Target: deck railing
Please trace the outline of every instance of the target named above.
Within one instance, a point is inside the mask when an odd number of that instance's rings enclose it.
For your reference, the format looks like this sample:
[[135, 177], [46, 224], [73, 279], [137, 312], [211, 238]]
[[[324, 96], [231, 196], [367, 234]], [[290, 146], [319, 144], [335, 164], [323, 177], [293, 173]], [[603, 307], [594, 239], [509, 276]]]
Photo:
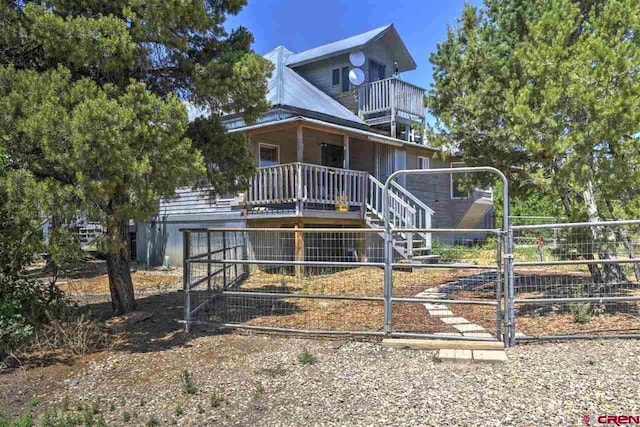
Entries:
[[361, 206], [365, 205], [367, 178], [368, 174], [364, 172], [302, 163], [290, 163], [269, 167], [260, 168], [254, 178], [246, 197], [247, 206], [293, 203], [297, 202], [351, 206]]
[[401, 80], [395, 77], [385, 79], [376, 81], [358, 87], [358, 111], [361, 116], [379, 113], [389, 112], [390, 115], [396, 114], [400, 112], [421, 118], [425, 116], [424, 99], [425, 90], [424, 89]]

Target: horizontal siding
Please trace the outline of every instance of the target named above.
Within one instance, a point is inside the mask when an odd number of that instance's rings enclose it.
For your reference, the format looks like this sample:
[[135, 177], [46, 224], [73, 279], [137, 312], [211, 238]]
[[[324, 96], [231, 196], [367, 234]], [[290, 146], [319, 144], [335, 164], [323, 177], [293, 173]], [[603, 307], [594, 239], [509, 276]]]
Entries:
[[228, 212], [237, 207], [242, 198], [238, 197], [224, 197], [213, 200], [210, 198], [206, 190], [195, 190], [189, 187], [176, 188], [176, 198], [165, 199], [161, 199], [159, 203], [159, 213], [160, 217], [169, 217], [179, 215], [204, 215]]

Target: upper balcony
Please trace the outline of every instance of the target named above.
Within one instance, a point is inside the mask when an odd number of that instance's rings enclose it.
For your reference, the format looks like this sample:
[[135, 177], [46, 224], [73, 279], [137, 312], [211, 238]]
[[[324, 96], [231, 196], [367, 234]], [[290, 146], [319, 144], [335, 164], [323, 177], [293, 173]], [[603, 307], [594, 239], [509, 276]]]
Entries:
[[423, 122], [425, 115], [424, 99], [425, 89], [401, 80], [395, 76], [366, 84], [357, 88], [357, 110], [360, 117], [371, 125], [376, 125], [400, 121], [410, 124]]

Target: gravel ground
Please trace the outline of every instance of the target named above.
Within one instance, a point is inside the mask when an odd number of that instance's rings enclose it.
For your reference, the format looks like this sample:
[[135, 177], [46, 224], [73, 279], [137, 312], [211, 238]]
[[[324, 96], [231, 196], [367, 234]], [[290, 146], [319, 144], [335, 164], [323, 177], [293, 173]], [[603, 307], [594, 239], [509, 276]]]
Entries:
[[[502, 425], [582, 425], [582, 415], [620, 414], [640, 415], [640, 341], [593, 341], [524, 345], [510, 351], [508, 363], [495, 365], [437, 362], [432, 352], [386, 349], [372, 342], [310, 340], [280, 337], [228, 334], [197, 337], [186, 343], [147, 353], [112, 352], [72, 368], [56, 381], [59, 386], [37, 395], [42, 401], [37, 410], [62, 406], [65, 394], [74, 409], [79, 401], [92, 402], [100, 395], [100, 412], [108, 425], [144, 425], [153, 419], [163, 425]], [[28, 374], [16, 373], [2, 376], [0, 385], [5, 388], [3, 397], [38, 393], [36, 383], [42, 376], [37, 367]], [[197, 392], [188, 394], [181, 374], [185, 369], [191, 372]], [[317, 359], [314, 364], [302, 365], [297, 358], [304, 348]], [[211, 398], [214, 394], [223, 399], [218, 406], [212, 407]], [[133, 415], [128, 424], [123, 421], [125, 411]], [[175, 414], [178, 405], [183, 413]]]

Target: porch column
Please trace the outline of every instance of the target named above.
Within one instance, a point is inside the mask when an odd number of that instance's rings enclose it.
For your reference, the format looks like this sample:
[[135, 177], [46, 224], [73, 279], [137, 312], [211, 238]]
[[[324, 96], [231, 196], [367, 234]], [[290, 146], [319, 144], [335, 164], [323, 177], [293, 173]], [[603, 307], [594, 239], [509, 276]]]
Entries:
[[343, 138], [344, 155], [343, 164], [343, 168], [345, 169], [349, 169], [350, 163], [350, 138], [348, 135], [344, 135]]
[[301, 125], [298, 125], [297, 130], [296, 140], [297, 142], [297, 162], [298, 162], [302, 163], [304, 160], [303, 156], [304, 150], [303, 129]]
[[[302, 197], [303, 199], [303, 181], [302, 166], [299, 164], [296, 167], [297, 174], [296, 197], [296, 212], [297, 216], [302, 216], [303, 204]], [[297, 154], [296, 161], [301, 164], [305, 158], [303, 156], [304, 152], [303, 127], [298, 125], [296, 134]]]

